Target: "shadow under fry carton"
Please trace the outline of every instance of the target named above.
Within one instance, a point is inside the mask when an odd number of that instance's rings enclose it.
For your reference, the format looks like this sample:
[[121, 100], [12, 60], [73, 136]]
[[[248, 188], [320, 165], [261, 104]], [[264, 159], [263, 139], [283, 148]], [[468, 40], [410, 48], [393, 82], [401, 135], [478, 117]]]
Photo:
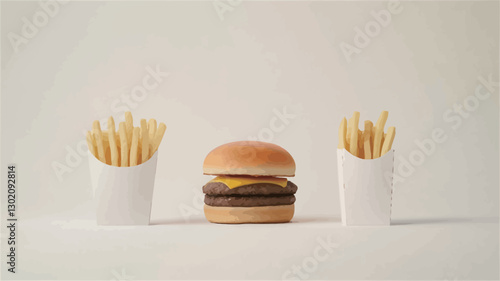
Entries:
[[156, 171], [158, 150], [152, 157], [144, 163], [130, 167], [118, 167], [109, 165], [100, 161], [89, 151], [89, 166], [95, 204], [96, 204], [96, 216], [98, 225], [148, 225], [150, 221], [150, 216], [154, 184]]
[[344, 149], [337, 149], [338, 170], [341, 212], [342, 224], [346, 226], [366, 226], [391, 225], [391, 214], [394, 165], [394, 150], [390, 150], [381, 157], [374, 159], [361, 159], [353, 155]]

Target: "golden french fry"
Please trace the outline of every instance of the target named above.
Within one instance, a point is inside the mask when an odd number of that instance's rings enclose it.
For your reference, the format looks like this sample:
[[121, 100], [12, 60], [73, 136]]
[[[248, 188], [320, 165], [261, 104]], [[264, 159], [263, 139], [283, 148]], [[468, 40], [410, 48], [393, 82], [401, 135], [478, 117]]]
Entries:
[[370, 138], [370, 134], [365, 132], [364, 135], [364, 159], [372, 159], [371, 147]]
[[[347, 143], [349, 144], [351, 139], [351, 132], [353, 125], [353, 119], [352, 117], [348, 119], [348, 123], [347, 127], [346, 138]], [[349, 146], [348, 146], [349, 148], [351, 147]]]
[[111, 164], [110, 143], [109, 141], [108, 130], [104, 130], [104, 131], [101, 130], [103, 146], [105, 152], [106, 164], [112, 165]]
[[388, 117], [388, 113], [387, 111], [383, 111], [380, 116], [376, 123], [375, 128], [375, 135], [373, 145], [373, 159], [380, 157], [382, 143], [382, 139], [384, 134], [384, 128]]
[[365, 123], [365, 132], [368, 126], [369, 129], [370, 127], [370, 136], [369, 134], [370, 140], [370, 148], [373, 153], [373, 144], [374, 132], [374, 128], [373, 124], [370, 120], [366, 120]]
[[118, 157], [118, 167], [122, 166], [121, 165], [121, 145], [119, 141], [117, 140], [115, 141], [117, 141]]
[[147, 122], [146, 119], [141, 119], [141, 129], [142, 147], [141, 151], [142, 157], [142, 163], [146, 162], [149, 158], [149, 134], [147, 126]]
[[363, 146], [364, 148], [363, 137], [363, 131], [359, 130], [358, 131], [358, 157], [363, 159], [364, 157], [364, 151]]
[[371, 138], [372, 136], [373, 124], [371, 121], [367, 120], [364, 124], [364, 135], [363, 140], [364, 146], [363, 144], [364, 150], [364, 159], [371, 159], [372, 157]]
[[112, 161], [111, 163], [111, 153], [109, 145], [108, 147], [105, 147], [105, 157], [106, 161], [105, 163], [109, 165], [111, 165]]
[[103, 142], [109, 141], [108, 136], [108, 132], [106, 131], [102, 131], [101, 129]]
[[104, 140], [103, 138], [103, 143], [104, 147], [106, 160], [106, 164], [111, 165], [112, 165], [111, 159], [111, 155], [109, 143], [109, 140]]
[[128, 167], [129, 165], [129, 153], [127, 137], [127, 133], [126, 126], [125, 122], [120, 122], [119, 126], [119, 130], [121, 147], [121, 167]]
[[105, 152], [105, 156], [106, 162], [104, 163], [111, 165], [111, 160], [109, 144], [108, 132], [106, 129], [105, 131], [101, 131], [103, 146]]
[[118, 157], [118, 149], [116, 140], [115, 125], [114, 120], [112, 116], [111, 115], [108, 119], [108, 135], [110, 151], [111, 163], [111, 165], [115, 166], [119, 166]]
[[93, 135], [96, 143], [97, 153], [97, 157], [101, 162], [106, 163], [105, 151], [104, 144], [102, 138], [102, 132], [100, 131], [93, 131]]
[[133, 123], [133, 119], [132, 115], [130, 111], [126, 112], [125, 113], [125, 121], [127, 133], [127, 140], [129, 147], [131, 147], [131, 143], [133, 131], [134, 130]]
[[347, 121], [345, 117], [344, 117], [341, 122], [339, 129], [339, 142], [338, 147], [339, 149], [343, 149], [346, 148], [346, 139], [347, 125]]
[[[371, 146], [372, 152], [373, 154], [373, 146], [375, 135], [375, 129], [376, 131], [375, 125], [374, 127], [372, 122], [372, 127], [370, 139]], [[371, 124], [371, 121], [370, 122]]]
[[133, 166], [138, 165], [138, 147], [140, 130], [138, 127], [134, 127], [136, 128], [133, 128], [132, 139], [131, 143], [130, 154], [129, 159], [130, 157], [130, 166]]
[[150, 119], [148, 123], [149, 139], [149, 140], [153, 140], [157, 129], [157, 121], [154, 119]]
[[98, 130], [100, 131], [101, 129], [100, 124], [98, 120], [96, 120], [94, 121], [92, 126], [93, 130]]
[[[382, 151], [382, 147], [385, 140], [385, 133], [382, 137], [381, 143], [380, 147], [381, 145], [381, 149]], [[379, 155], [382, 156], [382, 153]]]
[[391, 148], [395, 137], [395, 127], [389, 127], [387, 133], [386, 137], [383, 144], [382, 149], [381, 155], [383, 155], [388, 152]]
[[137, 165], [141, 164], [142, 162], [142, 144], [141, 129], [142, 128], [138, 127], [139, 129], [138, 146], [138, 150]]
[[97, 157], [101, 162], [106, 163], [105, 153], [105, 149], [103, 141], [103, 137], [99, 122], [99, 121], [95, 120], [93, 124], [93, 132], [92, 132], [96, 143], [97, 151]]
[[96, 145], [93, 137], [90, 131], [87, 131], [86, 136], [86, 138], [89, 150], [97, 159], [96, 149]]
[[151, 154], [151, 156], [156, 152], [159, 147], [160, 144], [164, 134], [166, 130], [166, 126], [164, 123], [160, 123], [155, 134], [155, 135], [154, 139], [152, 143], [153, 145], [153, 149], [150, 154]]
[[358, 156], [358, 130], [360, 113], [355, 111], [352, 117], [352, 126], [350, 130], [351, 131], [350, 142], [350, 153], [355, 156]]

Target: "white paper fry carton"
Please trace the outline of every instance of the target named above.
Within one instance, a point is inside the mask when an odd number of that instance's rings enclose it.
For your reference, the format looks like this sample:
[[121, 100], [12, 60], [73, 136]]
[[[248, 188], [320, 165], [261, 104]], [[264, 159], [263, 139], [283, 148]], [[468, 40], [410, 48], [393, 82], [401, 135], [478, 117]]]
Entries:
[[342, 224], [346, 226], [365, 226], [390, 225], [391, 219], [392, 194], [393, 186], [394, 162], [394, 150], [389, 151], [381, 157], [374, 159], [361, 159], [352, 155], [351, 153], [344, 149], [337, 149], [338, 169], [341, 212]]
[[96, 206], [97, 225], [148, 225], [150, 220], [150, 216], [157, 161], [158, 150], [150, 159], [140, 165], [129, 167], [118, 167], [109, 165], [100, 161], [89, 151], [89, 165], [94, 198]]

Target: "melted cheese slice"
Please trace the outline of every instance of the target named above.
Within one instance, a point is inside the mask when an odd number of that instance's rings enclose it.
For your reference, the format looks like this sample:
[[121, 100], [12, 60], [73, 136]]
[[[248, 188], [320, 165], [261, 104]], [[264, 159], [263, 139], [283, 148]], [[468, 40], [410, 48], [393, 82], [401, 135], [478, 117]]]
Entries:
[[266, 183], [279, 185], [283, 188], [287, 186], [287, 178], [263, 177], [249, 177], [229, 176], [218, 176], [209, 182], [219, 182], [223, 183], [231, 189], [233, 189], [242, 186], [253, 184]]

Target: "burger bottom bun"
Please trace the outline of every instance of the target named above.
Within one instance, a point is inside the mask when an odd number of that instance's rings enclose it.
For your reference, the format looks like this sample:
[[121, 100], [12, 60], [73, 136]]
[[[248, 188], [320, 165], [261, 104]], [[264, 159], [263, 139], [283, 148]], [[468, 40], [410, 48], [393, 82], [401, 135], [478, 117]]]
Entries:
[[249, 207], [225, 207], [211, 206], [204, 204], [204, 212], [208, 221], [213, 223], [232, 224], [255, 223], [283, 223], [288, 222], [293, 218], [294, 212], [294, 204], [288, 205], [269, 206]]

